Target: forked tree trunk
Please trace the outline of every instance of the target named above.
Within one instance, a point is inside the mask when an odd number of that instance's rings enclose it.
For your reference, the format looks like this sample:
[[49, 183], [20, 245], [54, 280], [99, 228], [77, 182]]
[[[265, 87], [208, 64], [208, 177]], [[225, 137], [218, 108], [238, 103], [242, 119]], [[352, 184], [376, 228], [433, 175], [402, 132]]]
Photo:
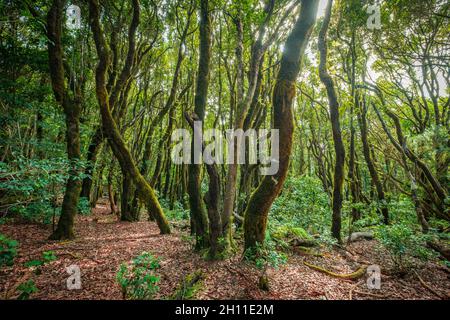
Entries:
[[[236, 24], [238, 33], [238, 45], [236, 49], [236, 57], [238, 61], [238, 73], [237, 77], [238, 97], [237, 107], [233, 129], [238, 130], [243, 129], [245, 121], [257, 89], [261, 63], [266, 50], [268, 49], [267, 43], [263, 43], [264, 38], [267, 26], [273, 13], [274, 5], [274, 1], [270, 1], [265, 5], [266, 16], [264, 20], [258, 28], [258, 37], [252, 47], [248, 79], [249, 85], [244, 98], [243, 81], [244, 68], [243, 63], [243, 27], [240, 18], [236, 20]], [[233, 137], [233, 154], [234, 158], [232, 162], [228, 167], [228, 171], [227, 175], [222, 216], [222, 221], [223, 237], [226, 245], [225, 250], [230, 247], [232, 237], [231, 230], [231, 225], [235, 202], [238, 171], [239, 167], [238, 162], [240, 148], [238, 144], [237, 138]]]
[[[128, 174], [131, 180], [135, 185], [141, 200], [154, 215], [159, 228], [162, 234], [166, 234], [170, 233], [170, 227], [153, 189], [140, 173], [120, 133], [116, 123], [113, 118], [110, 108], [110, 103], [108, 98], [109, 94], [106, 87], [106, 73], [110, 64], [110, 55], [100, 23], [100, 12], [98, 0], [89, 0], [90, 23], [94, 38], [99, 59], [99, 63], [96, 70], [96, 93], [100, 109], [104, 133], [107, 137], [112, 150], [120, 165], [122, 172]], [[138, 0], [134, 0], [133, 3], [135, 10], [139, 10], [139, 5]], [[140, 15], [135, 12], [134, 19]], [[137, 24], [140, 19], [137, 18]]]
[[293, 133], [293, 126], [292, 103], [295, 96], [295, 85], [300, 69], [300, 65], [316, 19], [318, 1], [314, 0], [303, 0], [302, 2], [300, 15], [292, 31], [286, 41], [279, 71], [273, 95], [274, 123], [274, 129], [279, 129], [279, 170], [274, 176], [265, 176], [260, 184], [253, 194], [246, 209], [244, 225], [245, 249], [253, 247], [258, 243], [263, 243], [266, 229], [268, 213], [273, 202], [278, 195], [286, 178], [289, 165], [289, 159], [291, 154]]
[[337, 239], [340, 244], [342, 242], [341, 235], [341, 220], [342, 194], [344, 175], [345, 149], [343, 144], [339, 116], [339, 103], [333, 81], [327, 70], [327, 40], [326, 38], [331, 16], [332, 0], [328, 0], [328, 2], [324, 19], [319, 35], [318, 44], [318, 48], [320, 55], [319, 76], [321, 81], [326, 88], [329, 103], [330, 115], [335, 153], [334, 179], [333, 183], [332, 220], [332, 229], [331, 229], [333, 237]]

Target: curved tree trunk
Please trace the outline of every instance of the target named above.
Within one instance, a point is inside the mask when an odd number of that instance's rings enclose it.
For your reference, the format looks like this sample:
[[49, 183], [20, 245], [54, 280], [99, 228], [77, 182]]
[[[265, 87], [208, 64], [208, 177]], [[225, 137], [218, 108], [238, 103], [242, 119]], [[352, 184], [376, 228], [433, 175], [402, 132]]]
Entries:
[[339, 104], [333, 81], [327, 70], [327, 33], [330, 21], [333, 0], [329, 0], [327, 5], [325, 17], [319, 34], [318, 44], [318, 48], [320, 55], [319, 76], [321, 81], [326, 88], [329, 103], [332, 131], [334, 144], [335, 154], [334, 180], [333, 183], [333, 199], [332, 208], [333, 212], [332, 217], [332, 229], [331, 229], [333, 237], [337, 239], [340, 244], [342, 242], [341, 235], [341, 220], [342, 194], [344, 175], [345, 149], [343, 144], [339, 116]]
[[78, 204], [81, 186], [81, 182], [78, 178], [79, 173], [74, 162], [80, 159], [81, 155], [80, 148], [80, 134], [79, 123], [81, 111], [81, 94], [78, 86], [74, 90], [74, 99], [69, 96], [68, 89], [65, 84], [63, 60], [62, 35], [62, 28], [64, 1], [58, 0], [54, 0], [47, 16], [48, 47], [50, 74], [54, 93], [56, 100], [62, 107], [65, 113], [67, 154], [71, 165], [69, 172], [69, 178], [66, 185], [66, 189], [63, 201], [61, 214], [57, 228], [49, 238], [54, 240], [73, 239], [75, 235], [73, 230], [74, 218], [78, 211]]
[[[94, 133], [91, 139], [88, 149], [87, 156], [88, 166], [85, 171], [85, 175], [88, 175], [83, 179], [82, 186], [80, 197], [86, 198], [91, 202], [90, 196], [93, 183], [93, 176], [95, 165], [100, 148], [102, 144], [103, 139], [102, 132], [99, 126]], [[95, 206], [95, 203], [91, 203], [91, 206]]]
[[371, 157], [369, 144], [368, 140], [367, 117], [367, 107], [364, 99], [361, 108], [360, 113], [358, 113], [358, 119], [360, 123], [361, 141], [362, 141], [364, 157], [373, 183], [375, 186], [377, 193], [378, 199], [381, 203], [381, 213], [385, 224], [389, 224], [389, 217], [388, 208], [386, 207], [384, 190], [380, 180], [376, 169]]
[[258, 243], [263, 243], [266, 229], [268, 213], [273, 202], [278, 195], [286, 178], [289, 165], [289, 159], [291, 154], [293, 129], [292, 103], [295, 96], [295, 83], [299, 73], [301, 61], [315, 23], [318, 5], [318, 1], [314, 0], [303, 0], [302, 2], [300, 15], [292, 31], [286, 41], [279, 71], [273, 95], [274, 123], [274, 129], [279, 129], [279, 170], [274, 176], [265, 176], [260, 184], [253, 194], [246, 209], [244, 225], [245, 249], [253, 247]]
[[[104, 133], [108, 138], [109, 143], [114, 154], [118, 160], [123, 173], [128, 174], [133, 182], [136, 186], [140, 199], [145, 204], [155, 217], [159, 228], [162, 234], [166, 234], [170, 233], [170, 227], [157, 198], [155, 192], [140, 173], [120, 133], [116, 123], [113, 118], [110, 108], [109, 95], [106, 86], [106, 73], [110, 63], [110, 56], [100, 24], [100, 13], [98, 0], [89, 0], [90, 23], [96, 46], [99, 62], [96, 72], [96, 92], [102, 120]], [[135, 10], [133, 18], [135, 30], [139, 21], [139, 4], [138, 0], [134, 0], [133, 3]]]

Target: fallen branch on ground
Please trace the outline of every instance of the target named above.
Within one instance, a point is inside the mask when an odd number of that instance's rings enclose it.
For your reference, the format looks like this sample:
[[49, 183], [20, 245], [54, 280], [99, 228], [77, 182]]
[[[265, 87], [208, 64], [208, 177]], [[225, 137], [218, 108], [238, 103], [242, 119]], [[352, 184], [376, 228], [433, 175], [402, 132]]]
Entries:
[[447, 297], [444, 297], [444, 296], [437, 292], [433, 289], [427, 284], [425, 282], [414, 269], [415, 276], [416, 275], [423, 287], [424, 287], [434, 294], [438, 297], [442, 299], [447, 299]]
[[351, 288], [349, 292], [349, 300], [352, 300], [352, 295], [354, 290], [362, 283], [364, 282], [361, 280], [359, 281], [354, 285]]
[[292, 250], [296, 253], [303, 256], [308, 256], [323, 257], [323, 254], [321, 253], [315, 252], [313, 251], [309, 248], [298, 246], [300, 247], [293, 247]]
[[319, 266], [307, 263], [308, 262], [304, 261], [304, 264], [309, 267], [315, 270], [326, 274], [330, 276], [342, 279], [347, 279], [352, 280], [361, 278], [365, 273], [366, 271], [367, 266], [362, 266], [357, 270], [354, 272], [347, 274], [341, 274], [335, 273]]
[[373, 240], [374, 238], [373, 232], [353, 232], [349, 237], [347, 242], [350, 243], [359, 241], [364, 240]]
[[196, 294], [199, 290], [202, 284], [202, 281], [205, 277], [204, 273], [200, 270], [197, 270], [196, 272], [187, 275], [182, 281], [170, 299], [177, 300], [189, 300], [194, 298]]
[[361, 294], [361, 295], [365, 295], [378, 298], [382, 298], [384, 299], [388, 297], [387, 295], [374, 294], [374, 293], [365, 292], [354, 290], [354, 293]]

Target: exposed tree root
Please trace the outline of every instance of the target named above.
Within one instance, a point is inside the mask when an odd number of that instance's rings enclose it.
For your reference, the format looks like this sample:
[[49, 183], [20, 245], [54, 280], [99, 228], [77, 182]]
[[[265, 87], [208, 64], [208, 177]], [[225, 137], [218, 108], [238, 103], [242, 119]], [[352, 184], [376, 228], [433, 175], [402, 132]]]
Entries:
[[315, 252], [309, 248], [299, 246], [301, 247], [293, 247], [292, 250], [296, 253], [302, 256], [308, 256], [323, 257], [323, 254], [321, 253]]
[[318, 244], [316, 241], [312, 240], [298, 238], [294, 238], [290, 240], [289, 241], [290, 245], [294, 247], [314, 247], [318, 245]]
[[309, 262], [304, 261], [304, 264], [309, 267], [315, 270], [326, 274], [330, 276], [342, 279], [348, 279], [352, 280], [361, 278], [365, 273], [366, 271], [367, 266], [362, 266], [357, 270], [356, 271], [349, 274], [341, 274], [335, 273], [324, 268], [311, 264], [307, 263]]
[[361, 280], [359, 281], [354, 285], [351, 288], [349, 292], [349, 300], [352, 300], [352, 296], [355, 289], [362, 283], [364, 282]]
[[414, 272], [415, 274], [419, 280], [423, 287], [424, 287], [438, 297], [442, 299], [448, 299], [448, 297], [446, 297], [441, 294], [437, 292], [433, 289], [427, 284], [426, 283], [419, 275], [415, 270]]
[[369, 296], [382, 299], [385, 299], [389, 296], [385, 295], [377, 294], [366, 292], [365, 292], [354, 290], [354, 292], [358, 294], [363, 295]]
[[428, 243], [427, 241], [427, 246], [432, 249], [441, 254], [441, 256], [450, 261], [450, 248], [444, 246], [436, 242], [433, 242], [429, 241]]
[[171, 298], [174, 300], [189, 300], [194, 298], [196, 293], [200, 288], [203, 280], [205, 276], [201, 270], [197, 270], [197, 271], [193, 273], [188, 275], [184, 278]]

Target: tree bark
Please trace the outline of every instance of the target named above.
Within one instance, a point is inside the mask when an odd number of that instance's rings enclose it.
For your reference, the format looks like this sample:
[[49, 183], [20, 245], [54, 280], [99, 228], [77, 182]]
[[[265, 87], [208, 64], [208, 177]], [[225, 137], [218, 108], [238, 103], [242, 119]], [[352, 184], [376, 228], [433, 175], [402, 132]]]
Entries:
[[[89, 19], [95, 42], [99, 61], [96, 71], [96, 93], [100, 109], [104, 132], [108, 139], [108, 141], [115, 156], [118, 160], [123, 173], [129, 174], [130, 178], [136, 186], [140, 199], [145, 204], [155, 217], [159, 228], [162, 234], [166, 234], [170, 233], [170, 227], [153, 189], [140, 173], [120, 133], [116, 123], [112, 115], [110, 107], [109, 94], [106, 87], [106, 73], [110, 64], [110, 55], [100, 23], [100, 13], [98, 0], [89, 0], [89, 9], [90, 15]], [[139, 4], [138, 0], [133, 0], [134, 12], [133, 20], [136, 25], [139, 23]]]
[[274, 122], [273, 127], [279, 130], [279, 136], [280, 140], [279, 149], [279, 170], [274, 176], [265, 176], [258, 187], [253, 194], [250, 200], [245, 213], [244, 229], [245, 245], [246, 249], [253, 247], [258, 243], [263, 243], [266, 229], [268, 213], [273, 202], [278, 195], [286, 178], [289, 165], [289, 159], [291, 154], [293, 129], [292, 103], [295, 96], [295, 83], [299, 73], [301, 61], [315, 23], [318, 5], [318, 1], [312, 0], [303, 0], [302, 2], [300, 15], [292, 31], [286, 41], [279, 71], [273, 95]]
[[[88, 166], [85, 171], [85, 175], [88, 175], [83, 179], [81, 192], [79, 197], [84, 197], [91, 201], [90, 197], [93, 181], [93, 175], [96, 162], [97, 158], [103, 139], [102, 131], [100, 126], [95, 131], [93, 135], [89, 144], [87, 155]], [[95, 203], [91, 203], [92, 206], [95, 206]]]
[[318, 48], [320, 55], [319, 76], [321, 81], [326, 88], [329, 103], [330, 115], [335, 153], [334, 179], [333, 183], [332, 220], [332, 227], [331, 229], [333, 237], [337, 239], [339, 243], [342, 243], [341, 234], [341, 220], [342, 194], [344, 175], [345, 149], [343, 144], [339, 116], [339, 104], [333, 81], [327, 70], [327, 33], [330, 21], [333, 1], [332, 0], [328, 0], [328, 2], [324, 19], [319, 35], [318, 42]]
[[47, 17], [48, 47], [50, 73], [52, 86], [57, 103], [62, 106], [65, 114], [67, 152], [70, 163], [69, 176], [63, 201], [61, 213], [57, 228], [49, 238], [53, 240], [72, 239], [76, 236], [73, 230], [74, 218], [78, 211], [78, 205], [81, 183], [78, 178], [79, 174], [76, 163], [81, 157], [80, 146], [80, 134], [79, 123], [81, 111], [81, 94], [78, 87], [74, 86], [74, 99], [69, 96], [68, 89], [65, 84], [63, 59], [62, 36], [62, 28], [64, 1], [60, 0], [54, 0], [52, 4]]
[[[200, 40], [199, 49], [200, 47], [199, 64], [196, 88], [194, 113], [197, 121], [203, 121], [205, 117], [205, 113], [209, 83], [209, 79], [211, 55], [211, 22], [209, 14], [208, 0], [201, 0], [200, 7]], [[201, 195], [201, 164], [195, 164], [194, 157], [195, 159], [194, 143], [197, 138], [193, 134], [191, 148], [191, 163], [189, 166], [189, 176], [188, 189], [191, 217], [194, 228], [194, 233], [196, 237], [196, 248], [199, 249], [207, 247], [209, 242], [208, 227], [208, 221], [206, 212]]]
[[385, 202], [385, 196], [383, 188], [376, 169], [371, 157], [370, 153], [370, 149], [368, 140], [367, 117], [367, 107], [364, 98], [362, 103], [358, 118], [360, 123], [359, 123], [361, 135], [361, 139], [363, 147], [363, 152], [364, 156], [372, 181], [375, 186], [377, 193], [378, 199], [381, 203], [381, 208], [380, 210], [383, 217], [383, 221], [385, 224], [389, 224], [389, 216], [388, 209]]
[[[273, 13], [274, 1], [269, 1], [265, 7], [266, 17], [259, 27], [258, 37], [252, 47], [249, 74], [248, 78], [249, 82], [249, 86], [244, 99], [243, 90], [243, 76], [244, 72], [243, 68], [243, 28], [241, 19], [237, 19], [236, 23], [238, 34], [238, 45], [236, 51], [236, 55], [238, 62], [238, 73], [237, 77], [238, 87], [238, 101], [233, 130], [238, 130], [244, 127], [245, 120], [254, 97], [258, 85], [258, 81], [261, 64], [261, 61], [267, 48], [267, 44], [263, 44], [263, 41], [267, 26]], [[223, 236], [228, 249], [231, 242], [231, 230], [232, 214], [234, 209], [238, 171], [239, 148], [237, 139], [233, 137], [234, 141], [233, 148], [234, 161], [228, 167], [224, 199], [224, 207], [222, 215], [223, 231]]]

